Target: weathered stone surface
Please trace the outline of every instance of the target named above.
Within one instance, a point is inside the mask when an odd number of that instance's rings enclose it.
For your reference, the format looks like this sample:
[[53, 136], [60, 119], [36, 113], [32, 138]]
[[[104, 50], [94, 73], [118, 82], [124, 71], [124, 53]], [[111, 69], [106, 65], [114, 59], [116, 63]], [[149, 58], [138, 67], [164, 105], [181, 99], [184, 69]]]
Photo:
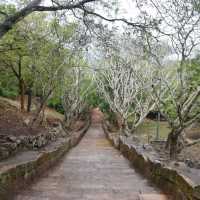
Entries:
[[[131, 161], [133, 165], [137, 168], [146, 176], [162, 187], [166, 190], [172, 192], [175, 199], [178, 200], [188, 199], [189, 200], [200, 200], [200, 185], [199, 183], [200, 179], [199, 170], [193, 171], [188, 171], [188, 168], [185, 167], [184, 163], [177, 165], [174, 163], [170, 163], [166, 164], [159, 160], [157, 160], [158, 156], [157, 156], [151, 152], [151, 154], [140, 145], [134, 144], [134, 142], [130, 141], [125, 137], [119, 137], [119, 146], [115, 145], [122, 153], [125, 157]], [[108, 131], [105, 122], [103, 125], [104, 131], [111, 142], [113, 144], [114, 139], [112, 138], [117, 136], [116, 134], [112, 134]]]

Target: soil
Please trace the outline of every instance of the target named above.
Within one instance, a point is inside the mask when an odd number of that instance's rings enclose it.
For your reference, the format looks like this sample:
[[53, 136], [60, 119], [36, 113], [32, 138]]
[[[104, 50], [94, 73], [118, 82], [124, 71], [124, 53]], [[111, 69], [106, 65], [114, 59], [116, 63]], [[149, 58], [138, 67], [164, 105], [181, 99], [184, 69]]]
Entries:
[[[181, 151], [181, 152], [178, 157], [179, 160], [182, 161], [186, 162], [186, 163], [189, 167], [196, 168], [200, 169], [200, 143], [198, 143], [192, 146], [187, 147]], [[195, 123], [190, 127], [185, 130], [185, 132], [187, 139], [191, 142], [193, 142], [200, 139], [200, 123], [198, 122], [196, 123]]]
[[45, 128], [41, 126], [32, 128], [28, 127], [24, 121], [24, 120], [29, 118], [31, 115], [32, 114], [22, 113], [15, 107], [6, 102], [1, 102], [0, 105], [0, 134], [12, 135], [16, 136], [25, 135], [36, 135], [42, 132], [46, 131], [46, 129]]
[[180, 161], [184, 161], [189, 167], [194, 168], [200, 169], [200, 143], [199, 142], [198, 144], [188, 147], [182, 150], [183, 151], [179, 154], [178, 158]]
[[22, 113], [19, 109], [19, 102], [17, 101], [12, 100], [0, 97], [0, 134], [12, 135], [16, 136], [25, 135], [37, 135], [41, 133], [46, 133], [48, 132], [46, 127], [50, 127], [54, 125], [54, 124], [62, 119], [60, 114], [53, 110], [48, 108], [46, 110], [47, 115], [45, 127], [44, 125], [38, 125], [31, 128], [29, 127], [28, 122], [33, 117], [33, 113], [28, 113], [26, 112]]
[[[177, 156], [177, 161], [181, 162], [185, 162], [185, 163], [188, 167], [193, 168], [200, 169], [200, 143], [197, 143], [197, 144], [190, 146], [186, 147], [183, 149], [181, 151]], [[165, 148], [165, 142], [153, 142], [152, 146], [159, 154], [162, 160], [169, 160], [169, 153]], [[200, 125], [195, 125], [195, 129], [194, 127], [191, 127], [186, 130], [185, 131], [185, 135], [188, 141], [189, 140], [191, 142], [196, 141], [194, 140], [200, 139], [200, 127], [196, 127]]]
[[73, 123], [72, 124], [70, 128], [70, 129], [74, 131], [78, 131], [82, 129], [84, 127], [85, 123], [86, 122], [82, 120], [78, 120]]
[[[33, 111], [34, 112], [29, 113], [25, 112], [22, 113], [20, 110], [20, 105], [18, 100], [13, 100], [2, 97], [0, 97], [0, 135], [12, 135], [16, 136], [27, 135], [37, 135], [41, 133], [48, 133], [48, 129], [55, 126], [55, 125], [64, 120], [64, 116], [53, 109], [48, 107], [45, 108], [45, 114], [46, 120], [44, 124], [42, 125], [36, 124], [38, 125], [31, 128], [30, 128], [27, 123], [32, 119], [35, 109], [34, 108], [38, 106], [34, 104], [32, 107]], [[70, 130], [77, 131], [84, 127], [85, 123], [85, 121], [80, 119], [80, 120], [75, 121], [70, 128]]]

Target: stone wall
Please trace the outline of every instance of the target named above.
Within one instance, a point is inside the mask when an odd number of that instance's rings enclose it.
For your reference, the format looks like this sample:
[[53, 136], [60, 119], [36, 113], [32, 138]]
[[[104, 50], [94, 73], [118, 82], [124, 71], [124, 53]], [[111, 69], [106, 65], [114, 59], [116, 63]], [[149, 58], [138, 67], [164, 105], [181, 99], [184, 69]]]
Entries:
[[[7, 161], [0, 162], [0, 194], [1, 200], [5, 200], [10, 199], [9, 194], [11, 195], [13, 192], [24, 186], [28, 183], [34, 178], [45, 172], [49, 168], [58, 162], [59, 159], [68, 151], [73, 147], [77, 145], [88, 129], [90, 125], [90, 121], [88, 121], [83, 129], [70, 135], [69, 137], [61, 138], [54, 142], [48, 145], [43, 149], [39, 151], [28, 151], [21, 154], [17, 155], [18, 157], [6, 160]], [[24, 161], [21, 157], [25, 157]]]
[[13, 155], [20, 151], [25, 149], [30, 150], [35, 150], [43, 147], [50, 143], [50, 142], [55, 141], [60, 137], [66, 137], [67, 134], [66, 133], [62, 128], [61, 124], [57, 124], [59, 125], [56, 127], [52, 127], [48, 132], [44, 134], [42, 133], [38, 135], [32, 136], [31, 135], [25, 136], [22, 135], [22, 136], [15, 137], [15, 136], [4, 135], [0, 134], [0, 145], [1, 143], [0, 150], [0, 161], [9, 157], [12, 155]]
[[[106, 123], [104, 121], [103, 128], [105, 133], [107, 137], [110, 141], [117, 149], [121, 151], [124, 156], [132, 163], [134, 167], [138, 169], [143, 175], [150, 179], [160, 187], [171, 194], [172, 194], [173, 198], [177, 200], [200, 200], [200, 185], [198, 181], [192, 179], [189, 172], [183, 170], [183, 167], [181, 171], [178, 166], [172, 168], [171, 163], [167, 164], [159, 161], [157, 156], [151, 152], [149, 154], [148, 149], [144, 150], [143, 146], [135, 143], [123, 136], [119, 136], [115, 133], [111, 133], [108, 131]], [[199, 176], [200, 171], [196, 171], [193, 175]]]

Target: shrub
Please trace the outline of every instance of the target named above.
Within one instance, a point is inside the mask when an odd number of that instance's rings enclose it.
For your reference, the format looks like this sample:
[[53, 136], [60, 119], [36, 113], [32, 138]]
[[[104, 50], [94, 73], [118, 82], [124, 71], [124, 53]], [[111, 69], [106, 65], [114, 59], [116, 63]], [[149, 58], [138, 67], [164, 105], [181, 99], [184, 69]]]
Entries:
[[58, 112], [62, 114], [64, 114], [64, 110], [62, 104], [61, 105], [61, 100], [60, 100], [57, 98], [53, 98], [49, 100], [47, 104], [49, 107], [54, 109]]

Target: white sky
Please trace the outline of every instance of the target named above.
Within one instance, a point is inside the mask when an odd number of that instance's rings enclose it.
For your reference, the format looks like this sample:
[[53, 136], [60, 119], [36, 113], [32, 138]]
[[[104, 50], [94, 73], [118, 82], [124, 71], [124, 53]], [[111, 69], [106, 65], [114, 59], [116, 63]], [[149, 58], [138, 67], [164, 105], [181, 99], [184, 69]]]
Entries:
[[132, 1], [134, 0], [120, 0], [120, 8], [121, 6], [123, 11], [124, 9], [124, 11], [123, 15], [130, 18], [130, 17], [134, 18], [137, 17], [137, 16], [139, 13], [137, 9], [136, 10], [136, 6], [134, 2]]
[[[120, 17], [128, 17], [128, 18], [132, 17], [132, 18], [136, 17], [139, 12], [137, 11], [134, 0], [119, 0], [119, 4], [120, 10], [119, 15], [120, 13]], [[50, 3], [50, 0], [44, 0], [44, 4], [47, 5], [51, 4]]]

